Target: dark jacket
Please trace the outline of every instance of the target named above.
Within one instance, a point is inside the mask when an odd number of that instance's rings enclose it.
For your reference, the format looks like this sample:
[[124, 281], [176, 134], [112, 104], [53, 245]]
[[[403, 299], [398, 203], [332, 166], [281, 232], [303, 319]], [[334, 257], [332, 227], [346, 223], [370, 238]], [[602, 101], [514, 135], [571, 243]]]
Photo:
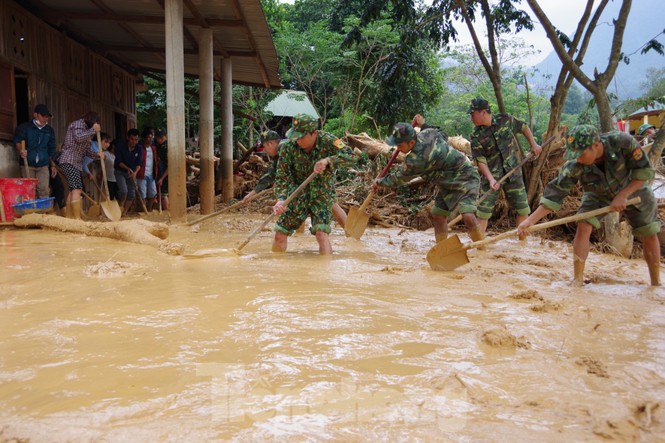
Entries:
[[[16, 128], [14, 139], [14, 145], [20, 144], [25, 139], [26, 145], [28, 165], [34, 167], [41, 167], [49, 165], [49, 159], [56, 154], [56, 140], [53, 128], [48, 124], [40, 129], [35, 125], [34, 120], [23, 123]], [[19, 164], [22, 164], [22, 160], [19, 156]]]

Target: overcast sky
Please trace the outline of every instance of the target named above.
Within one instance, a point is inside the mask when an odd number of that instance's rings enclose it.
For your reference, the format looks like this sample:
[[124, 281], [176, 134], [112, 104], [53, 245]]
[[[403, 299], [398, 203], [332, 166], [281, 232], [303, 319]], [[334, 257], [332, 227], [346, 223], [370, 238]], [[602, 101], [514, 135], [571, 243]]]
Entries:
[[[586, 2], [581, 0], [540, 0], [539, 4], [555, 27], [559, 28], [564, 34], [570, 35], [575, 29], [584, 10]], [[552, 49], [551, 45], [544, 32], [541, 25], [536, 22], [534, 27], [534, 31], [523, 31], [518, 35], [541, 52], [529, 59], [523, 61], [527, 65], [533, 65], [543, 60], [549, 53]], [[471, 40], [466, 27], [462, 22], [458, 28], [457, 27], [461, 44], [471, 44]], [[524, 0], [521, 5], [521, 9], [527, 11], [536, 20], [528, 6]], [[295, 0], [279, 0], [279, 2], [293, 4]], [[482, 33], [483, 41], [487, 41]]]

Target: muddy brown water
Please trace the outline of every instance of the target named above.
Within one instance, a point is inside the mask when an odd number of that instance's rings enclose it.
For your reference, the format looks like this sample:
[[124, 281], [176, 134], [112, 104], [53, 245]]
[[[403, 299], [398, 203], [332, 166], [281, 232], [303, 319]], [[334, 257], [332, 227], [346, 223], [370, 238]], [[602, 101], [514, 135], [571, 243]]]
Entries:
[[665, 288], [650, 288], [645, 262], [592, 253], [586, 270], [590, 283], [583, 288], [571, 287], [571, 245], [531, 237], [526, 244], [510, 239], [490, 246], [485, 252], [469, 251], [471, 263], [453, 272], [432, 272], [424, 258], [433, 241], [433, 233], [369, 228], [360, 241], [346, 238], [336, 226], [331, 237], [335, 255], [319, 257], [314, 237], [305, 233], [292, 237], [287, 254], [270, 253], [272, 231], [261, 232], [238, 256], [229, 250], [244, 240], [266, 215], [227, 215], [201, 223], [199, 230], [172, 225], [169, 240], [186, 244], [189, 257], [172, 257], [150, 247], [101, 238], [39, 230], [1, 230], [0, 361], [0, 441], [60, 442], [309, 441], [665, 441]]

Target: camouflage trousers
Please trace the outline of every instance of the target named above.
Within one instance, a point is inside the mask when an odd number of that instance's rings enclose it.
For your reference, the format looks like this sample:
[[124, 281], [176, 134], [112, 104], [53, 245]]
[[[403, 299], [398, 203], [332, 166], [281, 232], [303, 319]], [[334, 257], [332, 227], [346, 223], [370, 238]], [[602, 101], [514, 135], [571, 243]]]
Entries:
[[330, 234], [331, 230], [332, 212], [332, 207], [335, 195], [334, 192], [323, 187], [317, 186], [312, 182], [304, 191], [289, 204], [285, 213], [282, 214], [276, 223], [274, 229], [275, 231], [289, 236], [293, 234], [307, 218], [309, 215], [312, 225], [309, 231], [313, 234], [320, 231]]
[[480, 179], [477, 169], [473, 165], [469, 164], [458, 170], [455, 175], [447, 177], [444, 176], [434, 181], [438, 187], [438, 193], [435, 199], [435, 203], [431, 210], [432, 215], [442, 215], [448, 217], [457, 207], [459, 213], [467, 213], [476, 211], [476, 201], [478, 197], [478, 190]]
[[[631, 197], [641, 197], [641, 202], [636, 205], [629, 206], [622, 212], [631, 226], [633, 235], [637, 237], [647, 237], [656, 234], [660, 231], [661, 227], [657, 214], [657, 202], [652, 190], [646, 186], [641, 188], [631, 195]], [[610, 205], [612, 200], [612, 197], [590, 192], [585, 192], [582, 197], [582, 201], [577, 213], [582, 213]], [[597, 229], [601, 226], [600, 222], [605, 214], [604, 214], [582, 221], [590, 224]]]
[[[521, 175], [513, 175], [506, 180], [501, 186], [504, 192], [506, 198], [511, 208], [513, 208], [518, 215], [527, 215], [531, 212], [528, 201], [524, 183]], [[490, 219], [499, 196], [499, 190], [489, 194], [484, 201], [479, 204], [477, 213], [478, 219]], [[489, 182], [483, 177], [481, 184], [480, 194], [483, 195], [490, 190]]]

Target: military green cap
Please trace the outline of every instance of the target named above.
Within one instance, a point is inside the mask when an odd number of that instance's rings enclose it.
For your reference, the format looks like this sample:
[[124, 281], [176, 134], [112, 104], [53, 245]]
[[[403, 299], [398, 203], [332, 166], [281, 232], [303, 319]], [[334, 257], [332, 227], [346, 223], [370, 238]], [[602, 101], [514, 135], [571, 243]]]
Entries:
[[488, 101], [482, 98], [478, 97], [471, 101], [468, 111], [469, 114], [472, 114], [474, 111], [479, 110], [486, 110], [490, 113], [490, 107]]
[[642, 135], [650, 128], [654, 128], [655, 130], [655, 126], [647, 123], [640, 125], [638, 129], [638, 134], [641, 135]]
[[402, 122], [396, 124], [393, 128], [392, 134], [386, 139], [386, 143], [391, 146], [395, 146], [400, 144], [406, 141], [414, 140], [417, 136], [415, 131], [413, 127], [408, 123]]
[[298, 114], [293, 117], [292, 127], [289, 130], [286, 135], [289, 140], [294, 141], [300, 138], [305, 135], [315, 132], [318, 128], [318, 120], [314, 117], [310, 115], [306, 114]]
[[266, 142], [274, 140], [280, 140], [281, 138], [277, 132], [275, 131], [269, 130], [265, 130], [267, 131], [263, 131], [260, 135], [260, 140], [259, 145], [261, 145]]
[[599, 140], [599, 133], [595, 126], [586, 124], [588, 125], [579, 125], [572, 128], [568, 131], [566, 142], [567, 149], [564, 156], [566, 160], [574, 160], [581, 156], [583, 152], [595, 142]]

